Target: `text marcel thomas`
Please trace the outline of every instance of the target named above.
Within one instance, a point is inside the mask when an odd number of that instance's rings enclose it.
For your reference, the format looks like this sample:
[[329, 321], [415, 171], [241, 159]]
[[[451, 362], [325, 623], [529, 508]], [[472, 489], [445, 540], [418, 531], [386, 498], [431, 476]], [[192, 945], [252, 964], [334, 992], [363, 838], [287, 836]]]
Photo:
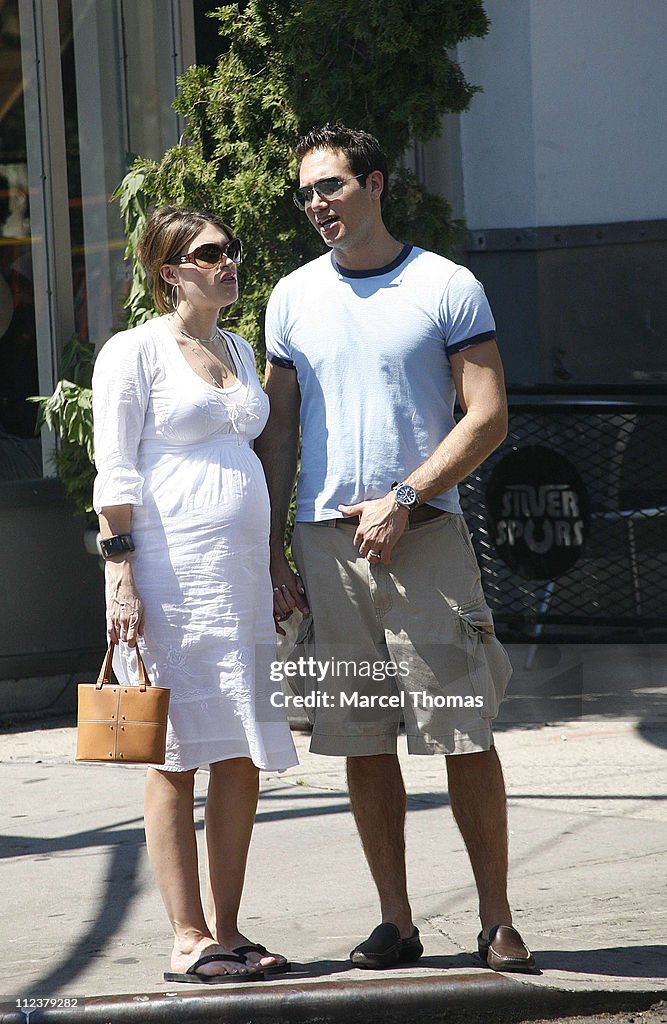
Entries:
[[281, 682], [286, 678], [298, 678], [319, 684], [344, 679], [346, 685], [332, 689], [313, 689], [304, 694], [288, 693], [278, 690], [272, 693], [270, 698], [272, 706], [283, 708], [329, 708], [333, 707], [366, 709], [371, 708], [405, 708], [409, 704], [416, 708], [462, 708], [483, 707], [483, 696], [469, 694], [430, 694], [423, 690], [407, 691], [398, 688], [395, 693], [376, 693], [350, 688], [349, 681], [350, 677], [378, 682], [382, 682], [389, 678], [408, 677], [410, 672], [409, 663], [402, 661], [353, 661], [334, 659], [323, 661], [310, 657], [301, 657], [292, 661], [275, 661], [271, 663], [271, 682]]

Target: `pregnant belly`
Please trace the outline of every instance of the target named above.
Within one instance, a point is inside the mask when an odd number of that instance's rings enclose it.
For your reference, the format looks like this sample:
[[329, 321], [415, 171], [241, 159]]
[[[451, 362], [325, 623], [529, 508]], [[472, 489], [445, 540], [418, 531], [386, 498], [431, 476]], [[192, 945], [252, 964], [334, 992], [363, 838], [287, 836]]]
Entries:
[[268, 528], [269, 512], [269, 499], [261, 464], [249, 446], [225, 443], [212, 446], [204, 446], [188, 453], [172, 452], [161, 455], [150, 465], [142, 466], [144, 478], [143, 505], [136, 510], [135, 520], [138, 526], [142, 518], [151, 519], [157, 515], [161, 520], [186, 517], [222, 524], [242, 516], [259, 528]]

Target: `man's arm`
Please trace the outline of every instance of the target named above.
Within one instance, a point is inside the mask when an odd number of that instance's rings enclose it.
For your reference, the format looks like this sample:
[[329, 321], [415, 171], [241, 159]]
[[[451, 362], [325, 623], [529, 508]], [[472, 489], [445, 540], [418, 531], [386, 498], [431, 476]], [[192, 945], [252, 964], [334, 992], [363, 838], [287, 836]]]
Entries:
[[502, 364], [495, 341], [487, 341], [451, 355], [450, 362], [458, 399], [464, 415], [425, 463], [407, 477], [406, 481], [416, 489], [422, 503], [460, 482], [482, 463], [503, 441], [507, 433], [508, 416]]
[[[270, 414], [266, 427], [254, 444], [254, 449], [262, 463], [267, 483], [271, 506], [270, 558], [271, 574], [274, 591], [274, 615], [278, 621], [289, 617], [295, 606], [304, 614], [309, 614], [301, 582], [293, 573], [285, 556], [284, 543], [288, 513], [296, 476], [298, 449], [300, 406], [300, 392], [295, 370], [274, 365], [266, 361], [265, 389], [270, 401]], [[277, 631], [284, 636], [284, 631], [276, 624]]]
[[[451, 355], [450, 360], [456, 390], [464, 415], [426, 461], [406, 477], [405, 481], [414, 487], [422, 503], [457, 484], [474, 470], [501, 444], [507, 433], [507, 408], [502, 365], [495, 341], [487, 341]], [[363, 516], [354, 538], [360, 554], [367, 556], [370, 551], [381, 551], [381, 561], [389, 564], [392, 550], [405, 529], [408, 519], [408, 511], [396, 506], [392, 492], [383, 498], [339, 508], [347, 514]]]

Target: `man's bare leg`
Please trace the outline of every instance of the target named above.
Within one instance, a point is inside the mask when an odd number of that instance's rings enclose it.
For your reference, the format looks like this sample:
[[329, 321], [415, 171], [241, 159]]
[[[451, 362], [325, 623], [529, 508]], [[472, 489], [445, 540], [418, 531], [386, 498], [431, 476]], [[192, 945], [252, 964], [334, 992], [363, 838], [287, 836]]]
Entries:
[[413, 930], [412, 915], [407, 892], [404, 833], [406, 808], [406, 795], [398, 758], [394, 753], [368, 756], [348, 757], [347, 762], [347, 776], [351, 805], [367, 861], [378, 891], [383, 922], [391, 922], [398, 927], [402, 938], [411, 937]]
[[478, 892], [480, 919], [484, 936], [488, 936], [489, 928], [499, 924], [512, 925], [512, 917], [507, 897], [508, 855], [507, 821], [505, 788], [501, 765], [494, 747], [486, 752], [446, 756], [450, 802], [454, 816], [467, 848]]

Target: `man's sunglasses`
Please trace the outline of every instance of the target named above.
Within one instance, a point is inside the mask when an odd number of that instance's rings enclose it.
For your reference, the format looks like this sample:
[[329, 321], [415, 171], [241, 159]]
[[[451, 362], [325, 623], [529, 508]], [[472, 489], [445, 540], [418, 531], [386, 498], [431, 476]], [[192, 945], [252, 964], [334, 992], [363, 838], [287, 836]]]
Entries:
[[315, 192], [321, 198], [326, 200], [336, 198], [342, 194], [344, 186], [347, 182], [357, 179], [366, 178], [367, 174], [359, 174], [343, 179], [336, 177], [331, 177], [323, 179], [310, 186], [301, 187], [293, 191], [293, 200], [298, 209], [305, 210], [307, 204], [311, 203]]
[[213, 243], [207, 243], [199, 246], [191, 252], [184, 255], [175, 257], [168, 262], [173, 265], [188, 263], [192, 263], [201, 269], [211, 269], [219, 266], [225, 256], [238, 265], [242, 258], [242, 246], [240, 238], [235, 238], [224, 245]]

